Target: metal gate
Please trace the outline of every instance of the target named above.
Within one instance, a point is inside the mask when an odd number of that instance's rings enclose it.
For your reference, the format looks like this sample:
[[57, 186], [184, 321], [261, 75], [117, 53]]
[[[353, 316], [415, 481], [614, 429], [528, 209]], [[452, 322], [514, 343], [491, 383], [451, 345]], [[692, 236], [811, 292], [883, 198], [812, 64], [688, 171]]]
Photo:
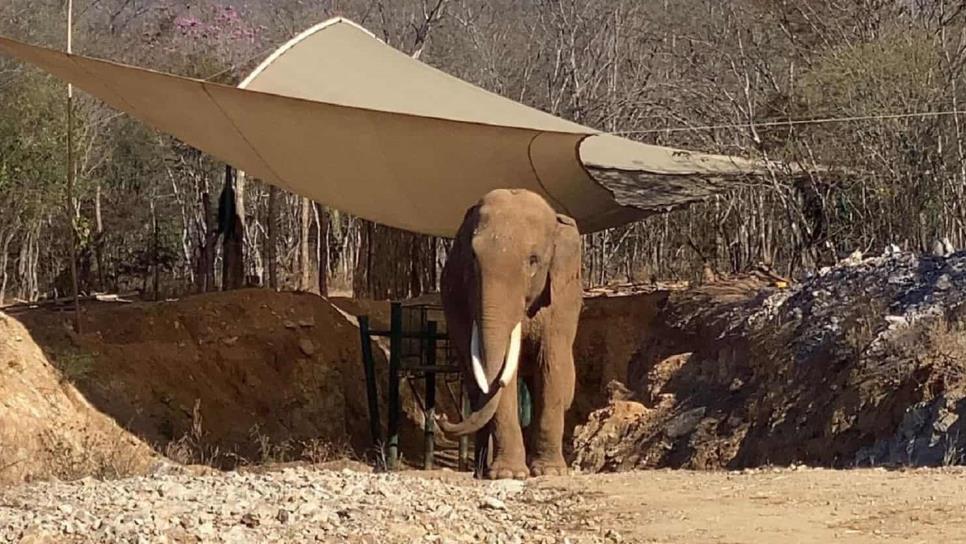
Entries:
[[[423, 466], [427, 470], [434, 468], [436, 396], [439, 391], [449, 395], [454, 405], [460, 407], [464, 417], [469, 414], [470, 406], [464, 391], [460, 369], [454, 353], [449, 344], [442, 307], [437, 304], [392, 302], [391, 306], [389, 330], [371, 330], [369, 315], [358, 316], [367, 391], [371, 434], [374, 445], [384, 447], [388, 469], [396, 469], [399, 461], [399, 434], [401, 413], [400, 390], [404, 383], [408, 385], [425, 416]], [[375, 362], [372, 351], [372, 337], [389, 338], [388, 398], [387, 423], [384, 441], [380, 422], [379, 401]], [[469, 454], [469, 437], [464, 436], [459, 439], [458, 470], [472, 470]], [[415, 383], [423, 382], [425, 395], [421, 397]]]

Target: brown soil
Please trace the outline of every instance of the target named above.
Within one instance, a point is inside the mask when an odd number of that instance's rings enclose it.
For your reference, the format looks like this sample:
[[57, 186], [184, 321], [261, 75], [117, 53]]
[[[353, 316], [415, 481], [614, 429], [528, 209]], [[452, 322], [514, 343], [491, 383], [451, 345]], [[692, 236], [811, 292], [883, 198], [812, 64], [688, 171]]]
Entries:
[[[717, 416], [745, 409], [744, 400], [735, 394], [749, 378], [749, 341], [746, 337], [722, 335], [733, 323], [733, 312], [755, 303], [770, 287], [756, 278], [712, 284], [667, 294], [645, 337], [639, 342], [621, 382], [626, 383], [630, 393], [588, 417], [587, 423], [574, 432], [575, 462], [586, 470], [604, 471], [627, 470], [636, 467], [711, 469], [730, 467], [747, 429], [747, 421], [740, 416], [720, 421]], [[722, 433], [708, 432], [709, 426]]]
[[[341, 313], [318, 296], [253, 289], [188, 297], [182, 300], [157, 303], [144, 302], [84, 305], [82, 335], [69, 334], [62, 313], [39, 309], [18, 316], [44, 350], [96, 408], [164, 452], [189, 454], [189, 461], [231, 465], [240, 460], [258, 461], [298, 455], [309, 448], [316, 457], [350, 443], [360, 452], [368, 448], [367, 411], [358, 329]], [[72, 368], [75, 359], [87, 361], [83, 368]]]
[[607, 404], [609, 397], [607, 386], [613, 380], [626, 382], [630, 364], [642, 343], [653, 335], [654, 321], [668, 297], [668, 291], [660, 291], [622, 296], [603, 296], [586, 299], [581, 315], [574, 351], [577, 379], [577, 389], [573, 406], [568, 415], [568, 432], [578, 423], [586, 421], [591, 412]]
[[[372, 314], [372, 329], [388, 329], [388, 303], [334, 299], [335, 303], [309, 293], [279, 293], [259, 288], [192, 296], [164, 302], [86, 302], [83, 306], [82, 335], [71, 333], [67, 314], [54, 306], [18, 310], [15, 315], [57, 369], [100, 411], [174, 460], [189, 463], [231, 467], [241, 464], [303, 460], [318, 462], [345, 455], [379, 461], [371, 440], [359, 332], [354, 315]], [[422, 463], [423, 433], [414, 424], [418, 402], [411, 391], [424, 398], [423, 384], [404, 381], [401, 396], [404, 412], [400, 440], [404, 462]], [[387, 342], [374, 341], [382, 430], [387, 423]], [[437, 436], [437, 462], [446, 467], [455, 465], [457, 443]], [[455, 416], [456, 408], [441, 379], [437, 395], [440, 407]]]
[[[957, 367], [928, 359], [940, 352], [961, 361], [966, 334], [939, 334], [910, 340], [910, 346], [922, 346], [915, 366], [898, 381], [875, 360], [821, 357], [791, 366], [785, 347], [794, 331], [765, 327], [748, 334], [734, 326], [775, 289], [766, 281], [747, 277], [680, 291], [657, 291], [587, 298], [575, 347], [578, 377], [577, 396], [568, 420], [568, 432], [575, 427], [572, 458], [585, 472], [667, 467], [699, 469], [735, 468], [800, 462], [828, 466], [852, 466], [859, 452], [894, 435], [913, 404], [941, 400], [949, 405], [926, 407], [937, 428], [955, 420], [957, 396], [948, 399]], [[232, 467], [240, 462], [321, 461], [349, 452], [358, 458], [372, 452], [356, 315], [369, 315], [373, 329], [388, 329], [389, 303], [257, 290], [191, 296], [180, 301], [84, 304], [83, 335], [70, 334], [66, 314], [42, 307], [15, 314], [68, 382], [73, 383], [94, 407], [176, 460]], [[401, 442], [404, 460], [417, 466], [422, 462], [423, 432], [413, 424], [424, 390], [421, 383], [404, 381]], [[383, 429], [386, 423], [386, 341], [374, 343]], [[437, 435], [437, 464], [454, 466], [456, 444]], [[437, 391], [440, 409], [455, 417], [456, 405], [442, 383]], [[861, 315], [844, 317], [860, 323]]]
[[[154, 455], [149, 448], [121, 428], [110, 418], [100, 413], [49, 363], [28, 332], [19, 322], [0, 312], [0, 431], [0, 484], [4, 484], [50, 478], [69, 479], [91, 475], [110, 477], [140, 474], [152, 464]], [[70, 363], [79, 367], [85, 364], [85, 359], [77, 358]]]
[[536, 485], [577, 493], [583, 498], [581, 512], [567, 512], [571, 524], [609, 537], [608, 541], [661, 544], [749, 544], [779, 542], [811, 543], [844, 542], [852, 544], [883, 543], [958, 542], [966, 540], [966, 481], [962, 470], [918, 470], [898, 473], [881, 470], [758, 470], [746, 473], [671, 471], [651, 471], [549, 480]]

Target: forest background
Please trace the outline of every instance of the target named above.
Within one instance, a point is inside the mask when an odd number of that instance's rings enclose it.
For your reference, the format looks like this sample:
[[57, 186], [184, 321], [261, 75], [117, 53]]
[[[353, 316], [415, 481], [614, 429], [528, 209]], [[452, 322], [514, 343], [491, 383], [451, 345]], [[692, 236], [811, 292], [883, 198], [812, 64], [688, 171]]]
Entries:
[[[74, 52], [234, 85], [280, 44], [320, 21], [339, 14], [358, 22], [395, 47], [449, 73], [507, 97], [587, 125], [649, 143], [805, 165], [813, 174], [791, 178], [779, 172], [692, 207], [585, 237], [584, 276], [588, 286], [630, 281], [685, 280], [766, 266], [785, 276], [800, 276], [857, 251], [880, 251], [888, 244], [925, 252], [941, 239], [960, 249], [966, 241], [966, 165], [963, 70], [966, 59], [966, 7], [957, 0], [200, 0], [75, 0]], [[73, 103], [76, 190], [67, 197], [65, 84], [10, 59], [0, 58], [0, 303], [69, 296], [71, 248], [76, 247], [81, 292], [139, 292], [150, 299], [250, 285], [399, 299], [435, 290], [449, 242], [382, 227], [234, 173], [223, 164], [78, 92]], [[66, 0], [5, 0], [0, 10], [0, 34], [32, 43], [65, 49]]]

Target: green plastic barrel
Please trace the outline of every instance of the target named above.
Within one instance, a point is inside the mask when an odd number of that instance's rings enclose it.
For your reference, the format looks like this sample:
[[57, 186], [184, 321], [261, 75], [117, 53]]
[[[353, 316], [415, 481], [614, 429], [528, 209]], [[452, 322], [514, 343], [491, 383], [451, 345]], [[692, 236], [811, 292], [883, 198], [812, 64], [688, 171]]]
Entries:
[[524, 380], [522, 379], [518, 379], [518, 408], [521, 427], [525, 428], [529, 425], [532, 417], [532, 398]]

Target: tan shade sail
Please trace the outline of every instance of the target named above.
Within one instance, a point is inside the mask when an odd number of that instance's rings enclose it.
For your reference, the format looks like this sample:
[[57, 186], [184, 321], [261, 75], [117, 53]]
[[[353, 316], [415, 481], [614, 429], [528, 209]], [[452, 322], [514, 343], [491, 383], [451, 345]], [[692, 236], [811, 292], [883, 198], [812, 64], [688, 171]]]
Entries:
[[634, 142], [584, 127], [478, 88], [397, 51], [352, 22], [339, 18], [315, 26], [278, 49], [236, 88], [80, 56], [0, 38], [0, 52], [35, 65], [152, 126], [265, 181], [327, 205], [382, 224], [426, 234], [453, 236], [468, 207], [493, 188], [524, 187], [544, 195], [558, 210], [574, 217], [583, 232], [591, 232], [692, 203], [726, 187], [729, 180], [765, 171], [762, 164], [738, 158], [699, 154]]

